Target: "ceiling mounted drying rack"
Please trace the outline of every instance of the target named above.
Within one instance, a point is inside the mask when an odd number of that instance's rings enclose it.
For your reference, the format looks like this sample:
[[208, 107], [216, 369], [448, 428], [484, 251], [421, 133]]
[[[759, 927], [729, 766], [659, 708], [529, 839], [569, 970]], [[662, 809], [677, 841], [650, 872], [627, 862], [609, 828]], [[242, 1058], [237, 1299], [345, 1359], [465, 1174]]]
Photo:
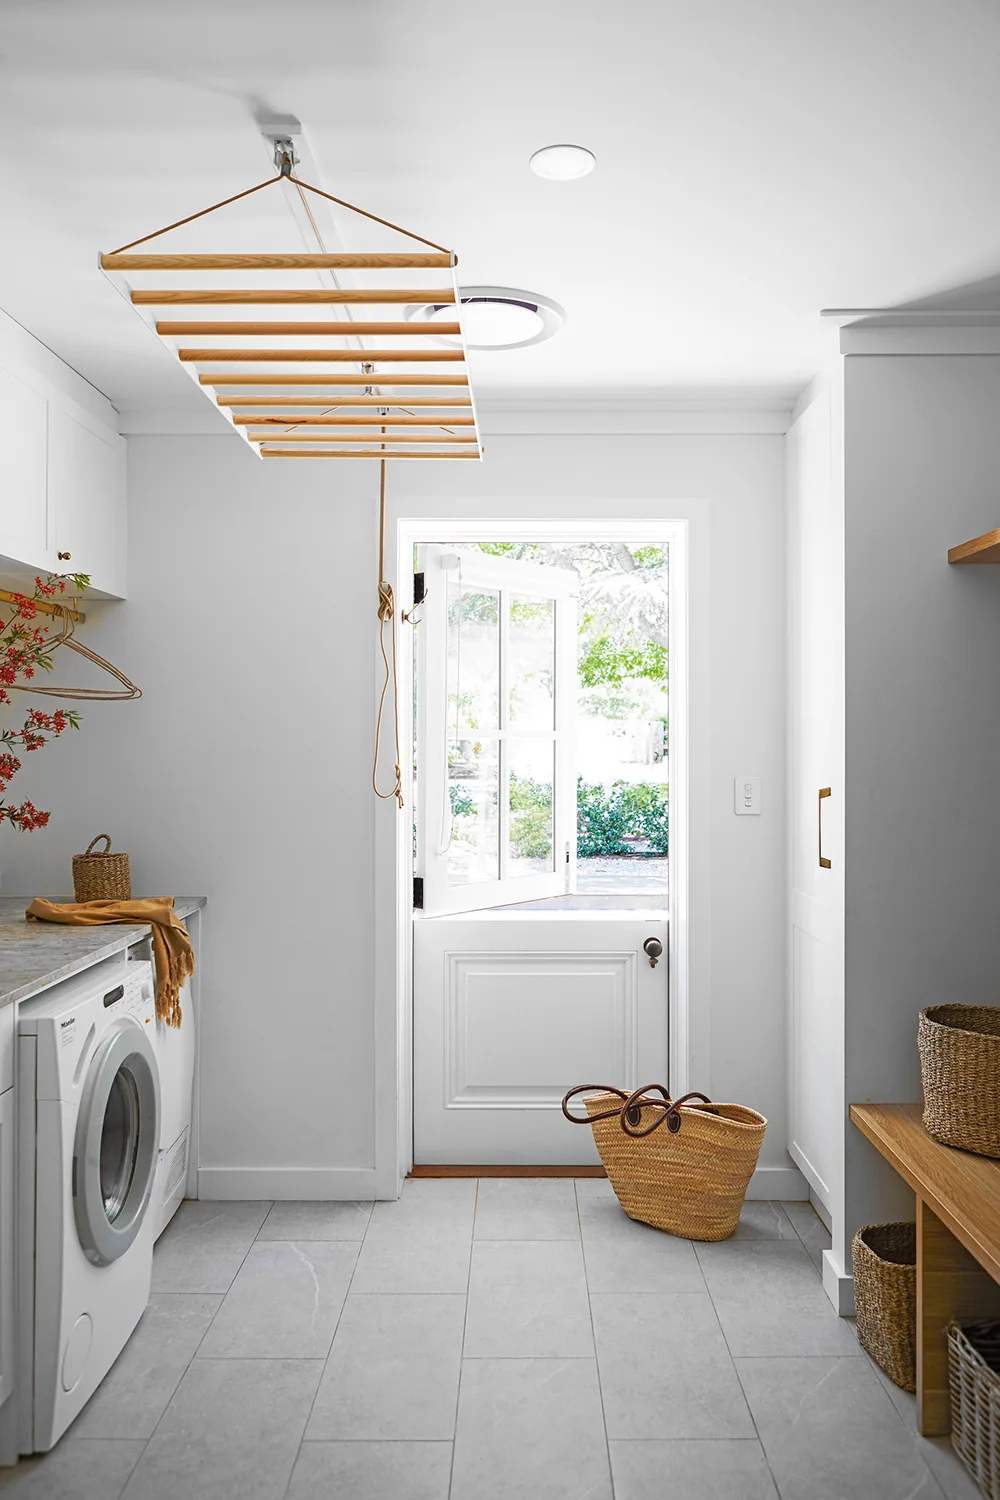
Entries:
[[[455, 253], [295, 177], [293, 150], [276, 141], [278, 175], [99, 257], [101, 270], [249, 446], [262, 457], [482, 459], [483, 454], [462, 333]], [[427, 247], [423, 250], [362, 253], [166, 254], [137, 251], [137, 247], [284, 180], [299, 194], [319, 243], [323, 242], [304, 196], [311, 193]], [[353, 316], [356, 307], [415, 306], [455, 307], [455, 320], [433, 323]], [[227, 311], [270, 306], [301, 309], [300, 317], [274, 320]], [[401, 271], [420, 273], [409, 280], [438, 279], [445, 284], [400, 287], [386, 284]], [[372, 285], [342, 287], [336, 276], [341, 270], [355, 277], [378, 273]], [[304, 274], [331, 281], [320, 287], [288, 283]], [[178, 308], [222, 309], [206, 317], [176, 314]], [[435, 337], [445, 334], [460, 340], [457, 348], [434, 347]], [[134, 278], [151, 272], [160, 280], [155, 286], [133, 284]], [[354, 341], [355, 348], [331, 345], [338, 338]], [[326, 408], [297, 416], [294, 408]], [[284, 342], [273, 347], [260, 341], [276, 337]], [[235, 284], [249, 272], [252, 286]]]

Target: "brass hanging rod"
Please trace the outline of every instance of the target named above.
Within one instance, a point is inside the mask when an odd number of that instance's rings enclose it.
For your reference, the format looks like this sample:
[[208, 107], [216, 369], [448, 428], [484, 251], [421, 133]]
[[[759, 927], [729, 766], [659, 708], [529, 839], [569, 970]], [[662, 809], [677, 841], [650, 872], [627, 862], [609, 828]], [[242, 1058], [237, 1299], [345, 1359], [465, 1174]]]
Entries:
[[178, 351], [178, 357], [185, 362], [348, 362], [357, 364], [361, 360], [368, 362], [464, 362], [465, 356], [462, 350], [348, 349], [296, 349], [184, 348]]
[[[35, 600], [34, 604], [37, 611], [50, 615], [60, 617], [65, 616], [75, 622], [85, 622], [86, 615], [66, 605], [55, 604], [42, 600]], [[20, 601], [16, 594], [0, 589], [0, 600], [9, 603], [16, 603]]]
[[339, 411], [346, 408], [377, 407], [392, 411], [410, 407], [433, 408], [460, 408], [471, 411], [471, 403], [464, 397], [406, 396], [403, 402], [388, 401], [384, 396], [339, 394], [328, 396], [219, 396], [216, 403], [222, 407], [332, 407]]
[[337, 254], [298, 253], [288, 254], [127, 254], [111, 253], [101, 255], [101, 269], [121, 271], [172, 270], [180, 271], [225, 270], [372, 269], [451, 268], [457, 264], [457, 257], [447, 253], [417, 254], [413, 253]]
[[349, 458], [393, 460], [398, 459], [476, 459], [481, 456], [477, 451], [455, 450], [436, 452], [401, 452], [331, 449], [299, 449], [261, 448], [261, 457]]
[[366, 336], [389, 336], [422, 337], [445, 335], [459, 336], [461, 331], [459, 322], [425, 324], [391, 321], [353, 322], [346, 319], [335, 321], [213, 322], [157, 321], [156, 330], [159, 335], [241, 335]]
[[[273, 374], [269, 375], [217, 372], [211, 375], [201, 374], [198, 378], [200, 384], [221, 387], [236, 385], [260, 386], [289, 385], [314, 386], [354, 386], [369, 387], [377, 382], [373, 376], [368, 378], [354, 374], [337, 374], [332, 372], [323, 374]], [[467, 387], [469, 383], [467, 375], [408, 373], [393, 373], [390, 377], [382, 376], [382, 382], [388, 386], [420, 386]], [[362, 357], [367, 358], [368, 352], [364, 351]]]
[[237, 305], [328, 304], [396, 304], [451, 305], [457, 301], [453, 289], [428, 290], [424, 289], [383, 289], [351, 289], [323, 290], [307, 289], [262, 289], [132, 290], [130, 295], [133, 305]]
[[276, 427], [306, 425], [324, 426], [407, 427], [439, 428], [444, 427], [475, 426], [475, 419], [470, 416], [455, 416], [447, 415], [437, 418], [425, 416], [388, 416], [382, 420], [378, 415], [362, 416], [335, 416], [310, 414], [288, 415], [250, 415], [233, 415], [233, 423], [238, 426], [266, 425]]
[[267, 430], [259, 431], [251, 429], [247, 432], [250, 440], [256, 442], [305, 443], [351, 443], [370, 444], [374, 443], [411, 444], [478, 445], [478, 439], [473, 435], [441, 435], [435, 432], [427, 433], [347, 433], [339, 432], [326, 434], [314, 432], [304, 433], [278, 433]]

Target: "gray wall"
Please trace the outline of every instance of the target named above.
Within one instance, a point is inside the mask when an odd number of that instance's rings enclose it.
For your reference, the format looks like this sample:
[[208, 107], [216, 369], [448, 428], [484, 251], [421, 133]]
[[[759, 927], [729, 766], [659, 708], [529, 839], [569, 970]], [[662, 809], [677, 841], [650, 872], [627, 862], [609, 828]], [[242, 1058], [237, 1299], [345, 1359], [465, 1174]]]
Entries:
[[[918, 1101], [921, 1096], [916, 1038], [917, 1015], [922, 1006], [947, 1001], [998, 1003], [1000, 986], [1000, 567], [948, 567], [947, 549], [1000, 524], [1000, 357], [861, 357], [846, 360], [846, 1071], [847, 1101]], [[862, 1222], [912, 1212], [912, 1197], [857, 1131], [847, 1125], [847, 1236]]]

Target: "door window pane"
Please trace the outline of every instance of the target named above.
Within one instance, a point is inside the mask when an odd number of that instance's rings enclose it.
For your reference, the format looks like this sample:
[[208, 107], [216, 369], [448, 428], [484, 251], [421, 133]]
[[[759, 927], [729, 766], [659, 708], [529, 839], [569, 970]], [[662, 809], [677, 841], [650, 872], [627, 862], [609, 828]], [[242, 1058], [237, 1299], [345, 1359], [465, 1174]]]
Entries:
[[552, 872], [553, 868], [553, 787], [554, 747], [552, 739], [511, 737], [507, 742], [508, 800], [509, 814], [508, 837], [508, 873], [513, 877]]
[[122, 1210], [132, 1182], [139, 1136], [139, 1108], [138, 1091], [132, 1073], [123, 1065], [115, 1075], [105, 1109], [100, 1150], [100, 1178], [103, 1203], [109, 1221], [113, 1223]]
[[508, 638], [509, 652], [507, 676], [508, 696], [508, 723], [521, 729], [552, 729], [554, 724], [555, 613], [553, 600], [512, 593], [510, 597]]
[[498, 742], [496, 738], [478, 737], [471, 731], [466, 735], [448, 741], [448, 803], [445, 808], [447, 856], [447, 877], [449, 885], [466, 885], [499, 879], [499, 767]]
[[457, 740], [465, 731], [499, 728], [499, 592], [490, 590], [463, 589], [460, 583], [448, 583], [447, 659], [447, 733]]

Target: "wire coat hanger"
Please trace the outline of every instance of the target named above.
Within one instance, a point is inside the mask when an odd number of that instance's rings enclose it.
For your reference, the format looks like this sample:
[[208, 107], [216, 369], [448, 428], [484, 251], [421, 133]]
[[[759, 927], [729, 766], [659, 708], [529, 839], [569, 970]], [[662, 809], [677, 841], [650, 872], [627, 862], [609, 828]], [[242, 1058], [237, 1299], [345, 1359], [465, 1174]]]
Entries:
[[47, 643], [53, 650], [63, 645], [96, 665], [111, 676], [122, 685], [122, 691], [97, 688], [50, 687], [23, 684], [16, 684], [19, 690], [47, 696], [88, 701], [128, 701], [142, 697], [141, 689], [114, 665], [74, 638], [75, 621], [71, 612], [63, 614], [61, 632]]

